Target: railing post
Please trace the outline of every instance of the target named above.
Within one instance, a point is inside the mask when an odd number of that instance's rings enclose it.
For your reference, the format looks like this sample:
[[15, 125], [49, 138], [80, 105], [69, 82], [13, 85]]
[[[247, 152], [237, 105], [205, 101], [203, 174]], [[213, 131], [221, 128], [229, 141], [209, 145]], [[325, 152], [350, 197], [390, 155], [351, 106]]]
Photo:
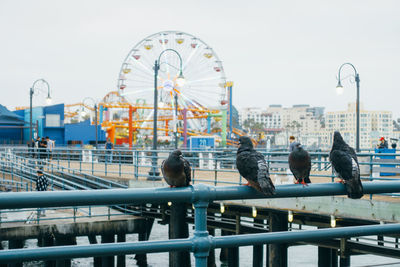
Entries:
[[207, 267], [207, 260], [210, 248], [209, 234], [207, 230], [207, 212], [208, 202], [202, 201], [198, 201], [194, 203], [195, 211], [195, 228], [194, 237], [195, 249], [194, 253], [195, 259], [195, 267]]
[[[373, 162], [373, 157], [374, 156], [370, 155], [370, 163], [369, 161], [370, 167], [370, 181], [373, 181], [373, 165], [374, 167]], [[371, 193], [370, 195], [370, 199], [371, 201], [373, 196]]]

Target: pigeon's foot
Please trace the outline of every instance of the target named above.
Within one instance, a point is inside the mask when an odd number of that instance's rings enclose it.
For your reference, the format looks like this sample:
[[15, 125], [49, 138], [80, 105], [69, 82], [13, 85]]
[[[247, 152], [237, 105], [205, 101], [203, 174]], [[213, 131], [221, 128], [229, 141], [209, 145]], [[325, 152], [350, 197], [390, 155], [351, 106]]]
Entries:
[[309, 185], [303, 180], [302, 179], [301, 184], [304, 186], [302, 187], [307, 186]]
[[245, 184], [241, 184], [244, 186], [250, 186], [250, 183], [248, 182]]
[[168, 187], [172, 188], [176, 188], [176, 186], [171, 185]]
[[340, 180], [335, 183], [338, 183], [345, 184], [345, 181], [342, 179], [340, 179]]
[[293, 183], [295, 184], [299, 184], [299, 181], [297, 180]]

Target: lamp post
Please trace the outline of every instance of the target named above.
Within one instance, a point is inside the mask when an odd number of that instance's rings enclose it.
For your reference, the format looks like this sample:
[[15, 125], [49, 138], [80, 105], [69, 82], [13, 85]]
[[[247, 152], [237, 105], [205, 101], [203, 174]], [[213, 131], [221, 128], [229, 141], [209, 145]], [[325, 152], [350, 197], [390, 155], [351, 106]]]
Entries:
[[[153, 128], [153, 144], [152, 151], [153, 149], [152, 158], [152, 166], [151, 170], [149, 174], [150, 175], [149, 179], [154, 180], [158, 179], [159, 174], [157, 166], [157, 127], [158, 97], [158, 72], [160, 68], [160, 61], [161, 57], [164, 53], [169, 51], [175, 53], [179, 58], [180, 63], [179, 74], [176, 80], [177, 85], [182, 85], [184, 82], [183, 69], [182, 67], [183, 63], [181, 55], [177, 51], [173, 49], [164, 49], [160, 54], [154, 65], [154, 95]], [[177, 147], [177, 133], [175, 133], [175, 142], [176, 142], [175, 146]]]
[[33, 82], [31, 89], [30, 87], [30, 116], [29, 139], [30, 137], [29, 142], [32, 142], [32, 104], [33, 96], [35, 92], [35, 87], [38, 82], [41, 82], [47, 86], [47, 94], [46, 103], [49, 104], [51, 103], [50, 88], [48, 82], [43, 79], [39, 79]]
[[342, 68], [346, 65], [348, 65], [352, 67], [354, 71], [354, 75], [356, 83], [356, 90], [357, 88], [356, 97], [356, 152], [360, 152], [360, 105], [359, 101], [360, 95], [359, 97], [360, 91], [360, 80], [359, 75], [356, 69], [353, 64], [349, 63], [345, 63], [340, 66], [338, 74], [338, 83], [336, 87], [337, 91], [338, 94], [342, 94], [344, 89], [341, 83], [341, 79], [340, 76]]
[[[84, 107], [84, 104], [85, 100], [90, 99], [92, 102], [93, 100], [94, 105], [95, 117], [95, 146], [97, 150], [98, 146], [98, 127], [97, 110], [97, 105], [96, 101], [92, 98], [91, 97], [87, 97], [85, 98], [84, 98], [82, 102], [82, 103]], [[81, 112], [84, 113], [84, 111]], [[84, 116], [83, 114], [82, 116]]]

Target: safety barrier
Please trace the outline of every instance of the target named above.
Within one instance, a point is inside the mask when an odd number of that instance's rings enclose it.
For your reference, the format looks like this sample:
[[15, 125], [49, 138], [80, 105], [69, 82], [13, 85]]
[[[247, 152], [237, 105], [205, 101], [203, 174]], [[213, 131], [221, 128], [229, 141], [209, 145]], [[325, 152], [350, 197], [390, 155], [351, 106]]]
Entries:
[[[167, 201], [193, 203], [195, 210], [195, 229], [193, 237], [186, 239], [179, 239], [163, 241], [151, 241], [132, 243], [101, 244], [86, 246], [68, 246], [47, 248], [6, 250], [0, 251], [0, 263], [44, 259], [68, 258], [123, 254], [146, 253], [186, 250], [194, 253], [197, 267], [207, 266], [207, 257], [210, 249], [216, 248], [233, 247], [271, 243], [279, 243], [291, 241], [305, 241], [327, 239], [342, 237], [367, 236], [368, 235], [398, 233], [400, 229], [400, 224], [395, 224], [349, 227], [333, 229], [307, 230], [299, 232], [283, 232], [215, 237], [209, 235], [207, 229], [207, 207], [210, 202], [216, 200], [306, 197], [321, 196], [346, 195], [345, 185], [334, 183], [327, 184], [312, 184], [307, 187], [299, 185], [285, 185], [276, 187], [276, 193], [272, 196], [267, 197], [251, 188], [240, 186], [218, 187], [200, 184], [183, 188], [157, 188], [100, 190], [44, 192], [27, 192], [0, 194], [0, 209], [37, 208], [74, 206], [93, 205], [143, 204], [148, 203], [163, 203]], [[400, 192], [400, 182], [364, 182], [364, 192], [368, 194]]]

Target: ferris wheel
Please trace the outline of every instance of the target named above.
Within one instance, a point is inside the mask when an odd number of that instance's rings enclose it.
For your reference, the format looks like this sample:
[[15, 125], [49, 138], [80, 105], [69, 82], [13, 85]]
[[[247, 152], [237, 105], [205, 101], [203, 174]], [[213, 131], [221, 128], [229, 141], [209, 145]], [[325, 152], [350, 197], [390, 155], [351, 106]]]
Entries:
[[[157, 59], [159, 66], [157, 81], [158, 98], [157, 102], [159, 109], [158, 116], [175, 116], [173, 110], [177, 105], [181, 109], [185, 108], [191, 112], [190, 116], [195, 117], [195, 110], [217, 109], [226, 103], [226, 79], [222, 63], [212, 48], [202, 40], [192, 35], [177, 31], [163, 31], [149, 36], [135, 45], [128, 54], [123, 63], [119, 74], [118, 87], [120, 94], [132, 104], [137, 103], [139, 98], [143, 105], [154, 106], [155, 63]], [[200, 120], [189, 121], [190, 128], [203, 128], [205, 123]], [[152, 108], [142, 113], [144, 117], [151, 118], [153, 114]]]

